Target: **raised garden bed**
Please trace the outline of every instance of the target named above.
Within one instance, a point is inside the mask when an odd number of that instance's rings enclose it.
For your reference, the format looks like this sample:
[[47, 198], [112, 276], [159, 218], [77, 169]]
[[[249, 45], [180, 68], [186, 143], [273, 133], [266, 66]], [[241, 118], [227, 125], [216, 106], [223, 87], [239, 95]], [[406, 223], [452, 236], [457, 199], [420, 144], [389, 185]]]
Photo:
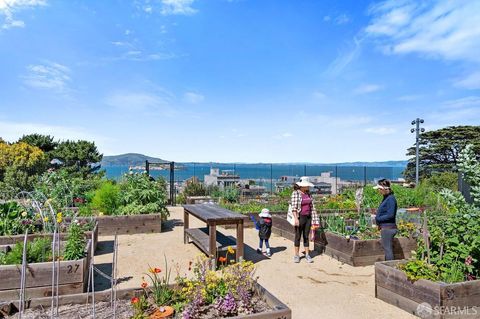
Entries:
[[[138, 215], [127, 215], [105, 216], [98, 216], [92, 217], [98, 222], [98, 234], [101, 236], [109, 236], [117, 234], [120, 235], [127, 234], [150, 233], [158, 233], [162, 231], [162, 214], [142, 214]], [[79, 217], [78, 220], [82, 221], [83, 217]]]
[[[0, 236], [0, 247], [2, 246], [14, 244], [18, 242], [23, 242], [24, 238], [24, 235], [14, 235], [12, 236]], [[95, 224], [93, 231], [85, 231], [85, 239], [92, 239], [92, 235], [93, 233], [94, 247], [96, 249], [98, 241], [99, 229], [98, 224]], [[28, 235], [28, 240], [33, 240], [36, 238], [42, 238], [51, 237], [54, 235], [51, 233], [36, 233]], [[64, 241], [67, 237], [67, 233], [60, 233], [60, 240]], [[0, 251], [2, 251], [1, 247]]]
[[[384, 261], [384, 251], [379, 239], [363, 240], [351, 239], [347, 240], [345, 237], [329, 232], [323, 232], [319, 230], [314, 243], [315, 249], [352, 266], [363, 266], [372, 265], [379, 261]], [[394, 254], [396, 259], [401, 259], [410, 258], [411, 252], [417, 248], [416, 239], [400, 237], [394, 239]], [[295, 236], [294, 227], [289, 224], [286, 219], [286, 215], [272, 215], [273, 221], [272, 232], [280, 236], [293, 241]]]
[[[59, 265], [59, 295], [81, 293], [85, 291], [87, 286], [90, 258], [91, 260], [91, 240], [88, 240], [85, 250], [85, 257], [78, 260], [64, 261], [60, 261]], [[26, 274], [26, 299], [51, 296], [52, 294], [52, 262], [44, 262], [40, 263], [34, 263], [28, 264]], [[0, 265], [0, 301], [18, 300], [20, 294], [21, 280], [21, 265]]]
[[[235, 319], [245, 318], [260, 319], [288, 319], [292, 318], [291, 310], [284, 304], [259, 284], [255, 284], [258, 297], [270, 307], [268, 311], [243, 316], [229, 317]], [[87, 303], [91, 302], [91, 294], [84, 293], [61, 296], [59, 298], [59, 306], [64, 306], [68, 305], [68, 307], [60, 307], [61, 314], [66, 318], [70, 316], [75, 316], [82, 312], [86, 315], [81, 318], [92, 318], [91, 314], [92, 305]], [[131, 298], [140, 296], [143, 291], [138, 289], [121, 289], [116, 292], [118, 300], [117, 318], [130, 318], [133, 314], [133, 309], [130, 305]], [[51, 298], [36, 298], [28, 301], [27, 305], [27, 311], [23, 317], [26, 318], [36, 318], [42, 315], [49, 315], [50, 313]], [[95, 293], [96, 309], [96, 316], [104, 318], [108, 317], [112, 312], [109, 304], [111, 293], [110, 289], [105, 291]], [[11, 303], [0, 304], [4, 308], [14, 309], [18, 307], [18, 301]], [[7, 318], [17, 318], [18, 314], [11, 316], [7, 316]]]
[[480, 318], [480, 280], [469, 281], [449, 284], [422, 279], [413, 282], [408, 279], [404, 272], [396, 268], [397, 265], [406, 261], [391, 261], [375, 263], [375, 293], [376, 297], [386, 302], [396, 306], [412, 314], [425, 318]]

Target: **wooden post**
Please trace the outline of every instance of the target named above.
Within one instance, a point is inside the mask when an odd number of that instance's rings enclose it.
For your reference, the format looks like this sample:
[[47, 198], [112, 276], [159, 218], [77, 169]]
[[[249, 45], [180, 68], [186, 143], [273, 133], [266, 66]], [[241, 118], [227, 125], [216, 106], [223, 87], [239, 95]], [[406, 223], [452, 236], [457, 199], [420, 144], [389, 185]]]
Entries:
[[211, 263], [212, 270], [216, 270], [216, 265], [217, 259], [216, 261], [217, 256], [216, 241], [216, 225], [215, 221], [209, 223], [208, 228], [209, 226], [209, 256]]
[[184, 244], [188, 244], [188, 236], [185, 230], [189, 228], [189, 214], [185, 208], [184, 210]]
[[237, 224], [237, 261], [239, 261], [243, 260], [244, 254], [244, 229], [243, 224], [244, 222], [242, 218]]

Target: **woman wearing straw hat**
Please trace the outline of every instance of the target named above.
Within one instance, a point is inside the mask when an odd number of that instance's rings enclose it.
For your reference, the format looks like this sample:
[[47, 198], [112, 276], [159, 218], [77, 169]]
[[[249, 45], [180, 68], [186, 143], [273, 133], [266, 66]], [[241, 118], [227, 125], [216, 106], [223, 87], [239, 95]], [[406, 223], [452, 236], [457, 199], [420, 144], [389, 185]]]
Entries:
[[385, 252], [385, 259], [386, 261], [394, 259], [393, 246], [393, 239], [397, 232], [396, 218], [397, 206], [397, 202], [391, 187], [390, 181], [386, 179], [380, 179], [374, 188], [384, 197], [377, 211], [375, 219], [377, 225], [381, 231], [381, 242]]
[[317, 225], [319, 224], [318, 216], [312, 198], [309, 193], [309, 188], [315, 186], [309, 181], [308, 177], [301, 177], [300, 181], [297, 182], [291, 197], [291, 206], [295, 221], [295, 229], [294, 252], [295, 252], [294, 259], [295, 264], [300, 262], [299, 250], [301, 237], [303, 237], [303, 243], [305, 250], [305, 259], [308, 263], [312, 263], [313, 261], [309, 253], [309, 236], [312, 224]]

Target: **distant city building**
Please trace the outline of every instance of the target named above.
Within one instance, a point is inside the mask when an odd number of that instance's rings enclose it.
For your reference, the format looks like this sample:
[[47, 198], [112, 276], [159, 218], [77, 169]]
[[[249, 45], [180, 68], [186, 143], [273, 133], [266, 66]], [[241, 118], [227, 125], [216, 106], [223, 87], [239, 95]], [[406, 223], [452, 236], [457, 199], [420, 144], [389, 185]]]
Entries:
[[237, 186], [240, 180], [240, 176], [235, 174], [233, 170], [222, 170], [221, 172], [219, 168], [210, 168], [210, 174], [204, 176], [204, 184], [207, 186], [218, 186], [221, 190], [229, 187], [233, 187]]
[[[344, 181], [337, 177], [331, 176], [331, 172], [322, 172], [320, 176], [309, 176], [309, 181], [315, 185], [311, 190], [312, 193], [323, 194], [338, 194], [342, 188], [347, 187], [354, 186], [358, 184], [350, 181]], [[292, 187], [292, 185], [300, 180], [300, 176], [282, 176], [275, 186], [277, 192], [280, 192], [286, 188]]]

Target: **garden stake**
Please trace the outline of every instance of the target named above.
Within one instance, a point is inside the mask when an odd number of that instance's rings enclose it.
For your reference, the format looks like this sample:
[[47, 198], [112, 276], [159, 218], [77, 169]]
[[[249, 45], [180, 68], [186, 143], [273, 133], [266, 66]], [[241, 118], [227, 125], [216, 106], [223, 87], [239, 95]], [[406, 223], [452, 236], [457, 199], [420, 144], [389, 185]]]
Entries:
[[115, 233], [114, 244], [113, 259], [112, 280], [113, 300], [113, 313], [114, 319], [116, 318], [117, 297], [117, 271], [118, 251], [118, 238], [117, 233]]
[[[96, 316], [95, 311], [95, 297], [94, 278], [94, 250], [93, 239], [91, 242], [91, 250], [92, 254], [90, 264], [91, 279], [92, 295], [92, 313], [93, 319], [95, 319]], [[93, 237], [93, 232], [92, 235]]]
[[52, 286], [51, 313], [51, 318], [53, 319], [54, 317], [54, 304], [55, 280], [55, 264], [56, 266], [55, 259], [55, 245], [57, 236], [56, 235], [57, 230], [55, 227], [54, 229], [52, 245]]
[[27, 248], [26, 250], [27, 244], [28, 230], [26, 230], [24, 240], [23, 252], [22, 257], [22, 268], [21, 272], [20, 299], [20, 306], [19, 304], [20, 309], [19, 314], [19, 318], [21, 319], [24, 310], [25, 300], [25, 289], [26, 273], [26, 269], [27, 257], [26, 259]]

